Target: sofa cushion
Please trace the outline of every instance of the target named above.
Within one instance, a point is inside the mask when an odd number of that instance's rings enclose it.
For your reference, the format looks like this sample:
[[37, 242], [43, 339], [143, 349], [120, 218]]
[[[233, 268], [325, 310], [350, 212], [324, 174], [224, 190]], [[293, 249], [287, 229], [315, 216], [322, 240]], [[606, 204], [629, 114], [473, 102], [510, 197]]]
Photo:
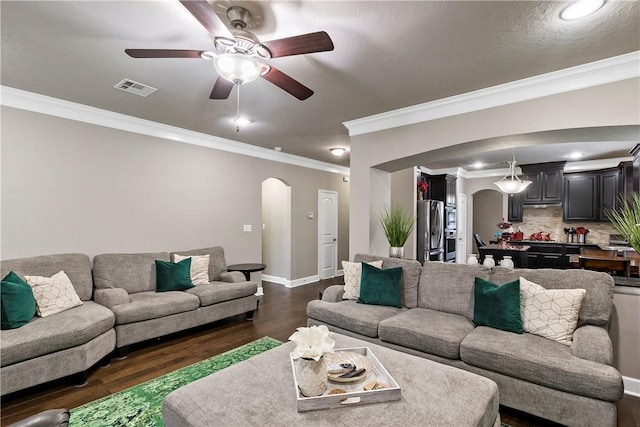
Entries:
[[307, 308], [307, 316], [330, 325], [336, 326], [343, 329], [370, 337], [378, 337], [378, 326], [381, 321], [402, 312], [404, 309], [386, 306], [359, 304], [353, 300], [344, 300], [336, 303], [319, 300], [313, 300], [308, 303]]
[[[342, 261], [344, 276], [344, 292], [343, 299], [352, 299], [357, 300], [360, 296], [360, 290], [362, 274], [362, 262], [354, 262]], [[373, 261], [367, 264], [369, 264], [379, 268], [383, 267], [383, 261]]]
[[362, 279], [361, 283], [360, 296], [357, 301], [358, 303], [380, 305], [396, 307], [401, 308], [402, 276], [402, 267], [383, 269], [364, 263], [362, 266]]
[[519, 280], [511, 282], [498, 286], [486, 280], [480, 278], [476, 278], [474, 288], [474, 314], [473, 323], [477, 326], [486, 326], [520, 334], [523, 332], [523, 327], [520, 308], [520, 291]]
[[155, 260], [170, 261], [168, 252], [162, 252], [158, 253], [116, 254], [104, 254], [96, 255], [93, 260], [93, 275], [96, 289], [117, 288], [123, 288], [129, 293], [152, 291], [156, 289], [156, 277]]
[[221, 280], [221, 274], [227, 270], [223, 247], [211, 247], [191, 250], [170, 252], [172, 255], [177, 253], [183, 256], [202, 255], [210, 255], [208, 271], [209, 279], [211, 281], [217, 281]]
[[3, 331], [0, 343], [0, 360], [2, 367], [80, 345], [88, 342], [113, 328], [114, 324], [114, 314], [108, 309], [92, 301], [86, 301], [82, 305], [45, 318], [34, 317], [29, 323], [18, 329]]
[[25, 276], [27, 283], [31, 286], [36, 302], [36, 310], [39, 317], [47, 317], [83, 304], [76, 292], [68, 276], [62, 270], [50, 277], [36, 276]]
[[419, 296], [418, 306], [424, 308], [465, 316], [469, 321], [473, 321], [474, 305], [473, 290], [476, 277], [486, 280], [490, 280], [490, 269], [481, 265], [472, 265], [437, 262], [424, 262], [420, 279]]
[[519, 335], [487, 327], [477, 327], [464, 338], [460, 346], [461, 358], [467, 364], [559, 390], [592, 398], [614, 402], [622, 396], [623, 387], [621, 374], [613, 367], [578, 358], [573, 355], [570, 347], [536, 335], [526, 333]]
[[210, 256], [209, 254], [204, 255], [200, 255], [183, 256], [179, 254], [172, 254], [172, 258], [175, 263], [182, 261], [187, 258], [191, 258], [190, 277], [194, 285], [203, 284], [207, 284], [210, 282], [208, 273]]
[[460, 344], [466, 335], [474, 329], [473, 324], [463, 316], [420, 308], [413, 308], [381, 321], [378, 332], [381, 340], [450, 359], [460, 359]]
[[241, 298], [255, 294], [257, 291], [257, 284], [253, 282], [248, 282], [244, 281], [239, 283], [214, 282], [204, 285], [198, 285], [184, 292], [197, 296], [200, 300], [200, 305], [205, 306], [212, 305], [221, 302]]
[[402, 295], [401, 302], [404, 307], [410, 308], [417, 307], [418, 303], [418, 285], [422, 269], [422, 265], [417, 260], [409, 260], [363, 254], [356, 254], [354, 258], [354, 262], [364, 262], [369, 263], [372, 261], [377, 261], [382, 260], [384, 269], [391, 268], [402, 267], [403, 274]]
[[50, 277], [61, 270], [65, 271], [82, 302], [92, 299], [93, 285], [90, 257], [83, 254], [60, 254], [56, 255], [46, 255], [27, 258], [8, 260], [3, 260], [0, 264], [0, 277], [4, 277], [11, 271], [13, 271], [23, 278], [27, 275]]
[[613, 302], [614, 283], [613, 279], [609, 274], [600, 272], [576, 269], [565, 270], [553, 269], [517, 269], [513, 270], [500, 267], [492, 268], [491, 281], [498, 284], [509, 282], [521, 277], [538, 284], [548, 289], [587, 289], [579, 314], [578, 326], [585, 324], [590, 324], [600, 326], [607, 326], [612, 312]]
[[1, 329], [14, 329], [25, 325], [36, 315], [36, 304], [34, 295], [31, 287], [14, 272], [12, 271], [3, 278], [0, 285], [1, 293], [0, 304], [1, 302]]
[[130, 303], [116, 305], [111, 309], [114, 313], [116, 318], [116, 325], [120, 325], [168, 316], [174, 314], [195, 310], [200, 306], [200, 301], [195, 295], [191, 295], [187, 293], [178, 291], [170, 291], [158, 293], [153, 291], [130, 293]]
[[195, 287], [191, 280], [191, 258], [189, 257], [175, 263], [159, 260], [155, 260], [156, 270], [156, 292], [176, 291], [180, 291]]
[[566, 345], [570, 345], [578, 320], [578, 315], [586, 290], [582, 289], [558, 289], [548, 290], [543, 287], [524, 278], [520, 278], [521, 290], [521, 308], [524, 331], [554, 340]]

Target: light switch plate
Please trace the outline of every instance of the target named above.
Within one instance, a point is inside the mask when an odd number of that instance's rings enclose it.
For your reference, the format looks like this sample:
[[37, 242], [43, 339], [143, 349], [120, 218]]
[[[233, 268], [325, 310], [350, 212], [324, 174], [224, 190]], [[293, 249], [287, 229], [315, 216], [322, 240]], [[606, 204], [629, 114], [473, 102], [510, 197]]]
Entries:
[[249, 225], [245, 224], [243, 227], [243, 231], [246, 232], [252, 232], [252, 225], [248, 224]]

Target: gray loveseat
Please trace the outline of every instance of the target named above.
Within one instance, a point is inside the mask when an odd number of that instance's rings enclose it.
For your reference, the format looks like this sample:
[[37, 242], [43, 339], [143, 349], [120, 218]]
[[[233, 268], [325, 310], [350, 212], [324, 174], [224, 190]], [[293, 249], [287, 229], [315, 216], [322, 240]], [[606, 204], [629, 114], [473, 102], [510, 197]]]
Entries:
[[[342, 300], [344, 286], [335, 285], [326, 289], [321, 300], [312, 301], [307, 305], [308, 325], [326, 324], [330, 330], [359, 338], [466, 370], [490, 378], [499, 385], [500, 404], [570, 426], [616, 426], [616, 402], [624, 394], [621, 374], [612, 366], [613, 348], [607, 329], [612, 310], [614, 285], [611, 277], [604, 273], [582, 270], [519, 269], [511, 270], [499, 267], [490, 269], [485, 266], [429, 262], [422, 267], [419, 262], [366, 255], [356, 255], [354, 262], [366, 262], [382, 259], [384, 268], [401, 266], [403, 270], [402, 308], [360, 304], [353, 300]], [[582, 288], [587, 290], [579, 315], [578, 324], [571, 347], [530, 333], [517, 334], [483, 326], [473, 327], [475, 276], [500, 284], [523, 277], [550, 289]]]
[[80, 254], [61, 254], [2, 261], [0, 271], [3, 278], [12, 270], [22, 277], [29, 275], [50, 277], [62, 270], [67, 274], [82, 302], [81, 305], [47, 317], [35, 317], [27, 324], [17, 329], [3, 330], [0, 337], [0, 363], [1, 394], [4, 395], [39, 384], [74, 374], [81, 374], [80, 382], [84, 381], [88, 369], [104, 358], [109, 356], [115, 347], [116, 337], [114, 329], [115, 316], [110, 310], [92, 301], [92, 279], [90, 258], [86, 255]]
[[93, 269], [95, 289], [94, 298], [96, 302], [110, 309], [115, 315], [116, 349], [119, 357], [126, 356], [129, 345], [244, 313], [251, 319], [257, 306], [257, 284], [246, 280], [241, 272], [227, 272], [223, 247], [212, 247], [186, 251], [176, 251], [181, 255], [210, 255], [209, 266], [209, 284], [198, 285], [185, 291], [156, 292], [155, 260], [170, 261], [172, 257], [169, 252], [128, 254], [103, 254], [95, 256], [93, 262]]

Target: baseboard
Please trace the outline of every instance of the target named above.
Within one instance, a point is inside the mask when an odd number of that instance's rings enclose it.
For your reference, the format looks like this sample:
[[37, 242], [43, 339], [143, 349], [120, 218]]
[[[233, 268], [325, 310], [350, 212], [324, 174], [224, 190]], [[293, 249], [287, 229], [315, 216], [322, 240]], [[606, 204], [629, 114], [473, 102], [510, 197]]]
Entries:
[[291, 288], [304, 285], [311, 283], [318, 282], [319, 280], [319, 276], [315, 275], [303, 278], [292, 280], [276, 276], [262, 274], [262, 278], [263, 280], [283, 285], [288, 288]]
[[623, 376], [624, 388], [624, 393], [631, 396], [640, 398], [640, 379], [628, 377]]
[[[319, 275], [315, 275], [303, 278], [292, 280], [287, 279], [281, 277], [262, 274], [262, 280], [284, 285], [286, 287], [291, 288], [317, 282], [320, 280]], [[344, 276], [344, 270], [337, 270], [335, 277]]]

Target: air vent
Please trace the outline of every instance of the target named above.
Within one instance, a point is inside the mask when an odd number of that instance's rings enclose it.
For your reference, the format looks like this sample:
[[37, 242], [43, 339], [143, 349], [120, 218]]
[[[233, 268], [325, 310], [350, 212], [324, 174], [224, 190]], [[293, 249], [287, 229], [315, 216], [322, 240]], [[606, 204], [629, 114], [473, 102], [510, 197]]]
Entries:
[[114, 86], [114, 88], [143, 97], [146, 97], [157, 90], [156, 88], [125, 78]]

